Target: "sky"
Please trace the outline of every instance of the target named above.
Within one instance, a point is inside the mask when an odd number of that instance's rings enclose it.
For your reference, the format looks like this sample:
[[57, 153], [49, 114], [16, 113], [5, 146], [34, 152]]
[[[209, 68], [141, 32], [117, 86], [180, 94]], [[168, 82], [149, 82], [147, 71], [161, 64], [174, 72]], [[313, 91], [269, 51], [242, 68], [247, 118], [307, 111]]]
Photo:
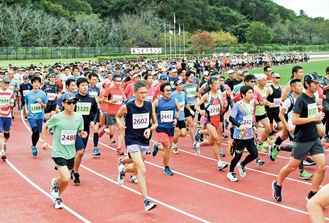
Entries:
[[304, 10], [309, 17], [324, 17], [325, 19], [329, 19], [329, 0], [272, 0], [279, 5], [284, 6], [284, 7], [293, 10], [298, 16], [300, 9]]

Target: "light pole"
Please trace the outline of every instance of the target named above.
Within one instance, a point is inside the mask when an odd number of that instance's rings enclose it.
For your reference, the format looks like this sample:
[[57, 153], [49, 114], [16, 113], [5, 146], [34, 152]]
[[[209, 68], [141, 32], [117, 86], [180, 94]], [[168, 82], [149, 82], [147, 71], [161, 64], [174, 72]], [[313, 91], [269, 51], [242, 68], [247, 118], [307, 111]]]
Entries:
[[170, 60], [172, 57], [172, 34], [173, 34], [172, 30], [169, 30], [170, 38]]

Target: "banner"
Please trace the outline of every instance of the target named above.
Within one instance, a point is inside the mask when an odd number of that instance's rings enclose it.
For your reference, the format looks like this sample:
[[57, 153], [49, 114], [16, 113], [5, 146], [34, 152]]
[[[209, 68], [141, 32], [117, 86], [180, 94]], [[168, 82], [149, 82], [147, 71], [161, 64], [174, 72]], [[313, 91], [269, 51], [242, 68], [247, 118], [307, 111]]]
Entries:
[[162, 54], [162, 48], [131, 48], [131, 54]]

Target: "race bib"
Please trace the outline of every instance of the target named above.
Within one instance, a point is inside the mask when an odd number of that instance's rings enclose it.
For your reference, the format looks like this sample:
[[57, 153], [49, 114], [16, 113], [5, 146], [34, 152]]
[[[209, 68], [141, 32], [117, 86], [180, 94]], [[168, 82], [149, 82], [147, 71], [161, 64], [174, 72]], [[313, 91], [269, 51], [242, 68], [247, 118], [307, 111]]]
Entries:
[[123, 103], [123, 99], [122, 95], [115, 95], [115, 93], [112, 97], [113, 100], [117, 100], [119, 101], [113, 104], [122, 104]]
[[220, 114], [220, 105], [218, 104], [216, 105], [210, 105], [208, 109], [210, 117], [211, 116], [212, 116]]
[[1, 95], [0, 98], [0, 103], [1, 105], [5, 105], [9, 103], [10, 101], [10, 96], [8, 95], [9, 96], [3, 95]]
[[192, 97], [196, 97], [196, 88], [186, 88], [186, 93], [188, 98]]
[[160, 121], [163, 122], [173, 122], [173, 112], [175, 111], [160, 111]]
[[253, 119], [252, 115], [247, 115], [249, 116], [245, 116], [244, 115], [242, 124], [247, 126], [245, 127], [247, 128], [252, 128], [252, 125]]
[[82, 115], [89, 115], [90, 113], [91, 107], [91, 103], [87, 102], [78, 102], [76, 106], [76, 112], [78, 112]]
[[318, 113], [318, 109], [316, 105], [316, 103], [311, 103], [313, 104], [308, 104], [308, 117], [312, 117], [316, 115]]
[[55, 100], [57, 96], [55, 93], [47, 93], [47, 99], [50, 100]]
[[185, 106], [185, 102], [179, 102], [179, 107], [180, 111], [183, 111]]
[[90, 91], [92, 92], [89, 92], [89, 96], [95, 98], [99, 97], [98, 96], [98, 92], [94, 91]]
[[133, 114], [132, 118], [133, 122], [133, 129], [144, 129], [148, 127], [149, 125], [149, 115], [148, 113], [145, 113], [141, 114]]
[[280, 107], [281, 102], [281, 98], [274, 98], [274, 107]]
[[24, 96], [31, 90], [23, 90], [23, 96]]
[[64, 145], [73, 145], [75, 142], [77, 131], [78, 130], [62, 130], [61, 135], [61, 144]]
[[147, 96], [145, 100], [151, 102], [152, 102], [153, 98], [153, 96]]
[[31, 104], [30, 107], [32, 113], [38, 113], [42, 112], [42, 108], [41, 104], [37, 103], [33, 103], [35, 104]]

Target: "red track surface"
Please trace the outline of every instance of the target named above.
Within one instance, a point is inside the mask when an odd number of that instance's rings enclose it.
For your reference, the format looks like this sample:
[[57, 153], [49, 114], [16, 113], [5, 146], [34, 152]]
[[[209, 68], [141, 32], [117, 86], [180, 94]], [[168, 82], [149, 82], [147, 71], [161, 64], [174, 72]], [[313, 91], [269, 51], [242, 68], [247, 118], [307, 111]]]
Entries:
[[[202, 148], [202, 155], [199, 157], [195, 154], [190, 137], [181, 138], [178, 143], [180, 151], [178, 155], [171, 154], [170, 167], [175, 172], [175, 176], [167, 176], [162, 173], [162, 155], [160, 151], [157, 157], [147, 156], [147, 184], [149, 197], [158, 204], [157, 208], [149, 212], [144, 212], [142, 199], [138, 191], [137, 185], [129, 182], [127, 174], [124, 186], [117, 185], [117, 156], [114, 148], [106, 145], [107, 137], [103, 136], [99, 145], [102, 154], [101, 158], [92, 158], [91, 153], [93, 142], [89, 140], [88, 147], [82, 162], [82, 166], [80, 170], [81, 180], [81, 186], [74, 186], [71, 182], [62, 197], [66, 208], [59, 210], [55, 209], [49, 193], [51, 179], [56, 176], [50, 150], [42, 151], [40, 142], [38, 145], [39, 153], [37, 157], [32, 157], [30, 148], [31, 140], [31, 135], [26, 123], [20, 118], [20, 113], [16, 112], [16, 118], [13, 122], [10, 139], [7, 145], [7, 162], [0, 162], [1, 178], [1, 201], [0, 222], [7, 222], [118, 222], [247, 222], [310, 222], [305, 206], [306, 202], [305, 197], [310, 189], [310, 181], [303, 181], [299, 179], [297, 171], [291, 174], [284, 183], [282, 196], [284, 201], [280, 203], [275, 202], [272, 197], [271, 184], [276, 178], [279, 171], [288, 161], [289, 153], [280, 152], [278, 159], [274, 162], [269, 161], [264, 153], [259, 156], [267, 163], [260, 167], [256, 167], [254, 162], [247, 166], [247, 178], [242, 178], [237, 174], [239, 182], [230, 182], [226, 176], [228, 169], [217, 171], [211, 148]], [[227, 140], [223, 140], [222, 149], [226, 154]], [[230, 155], [222, 159], [228, 163], [231, 159]], [[310, 172], [314, 171], [316, 167], [306, 167]], [[329, 183], [327, 175], [322, 184]], [[329, 218], [329, 210], [324, 213]], [[158, 140], [155, 134], [152, 140]]]

